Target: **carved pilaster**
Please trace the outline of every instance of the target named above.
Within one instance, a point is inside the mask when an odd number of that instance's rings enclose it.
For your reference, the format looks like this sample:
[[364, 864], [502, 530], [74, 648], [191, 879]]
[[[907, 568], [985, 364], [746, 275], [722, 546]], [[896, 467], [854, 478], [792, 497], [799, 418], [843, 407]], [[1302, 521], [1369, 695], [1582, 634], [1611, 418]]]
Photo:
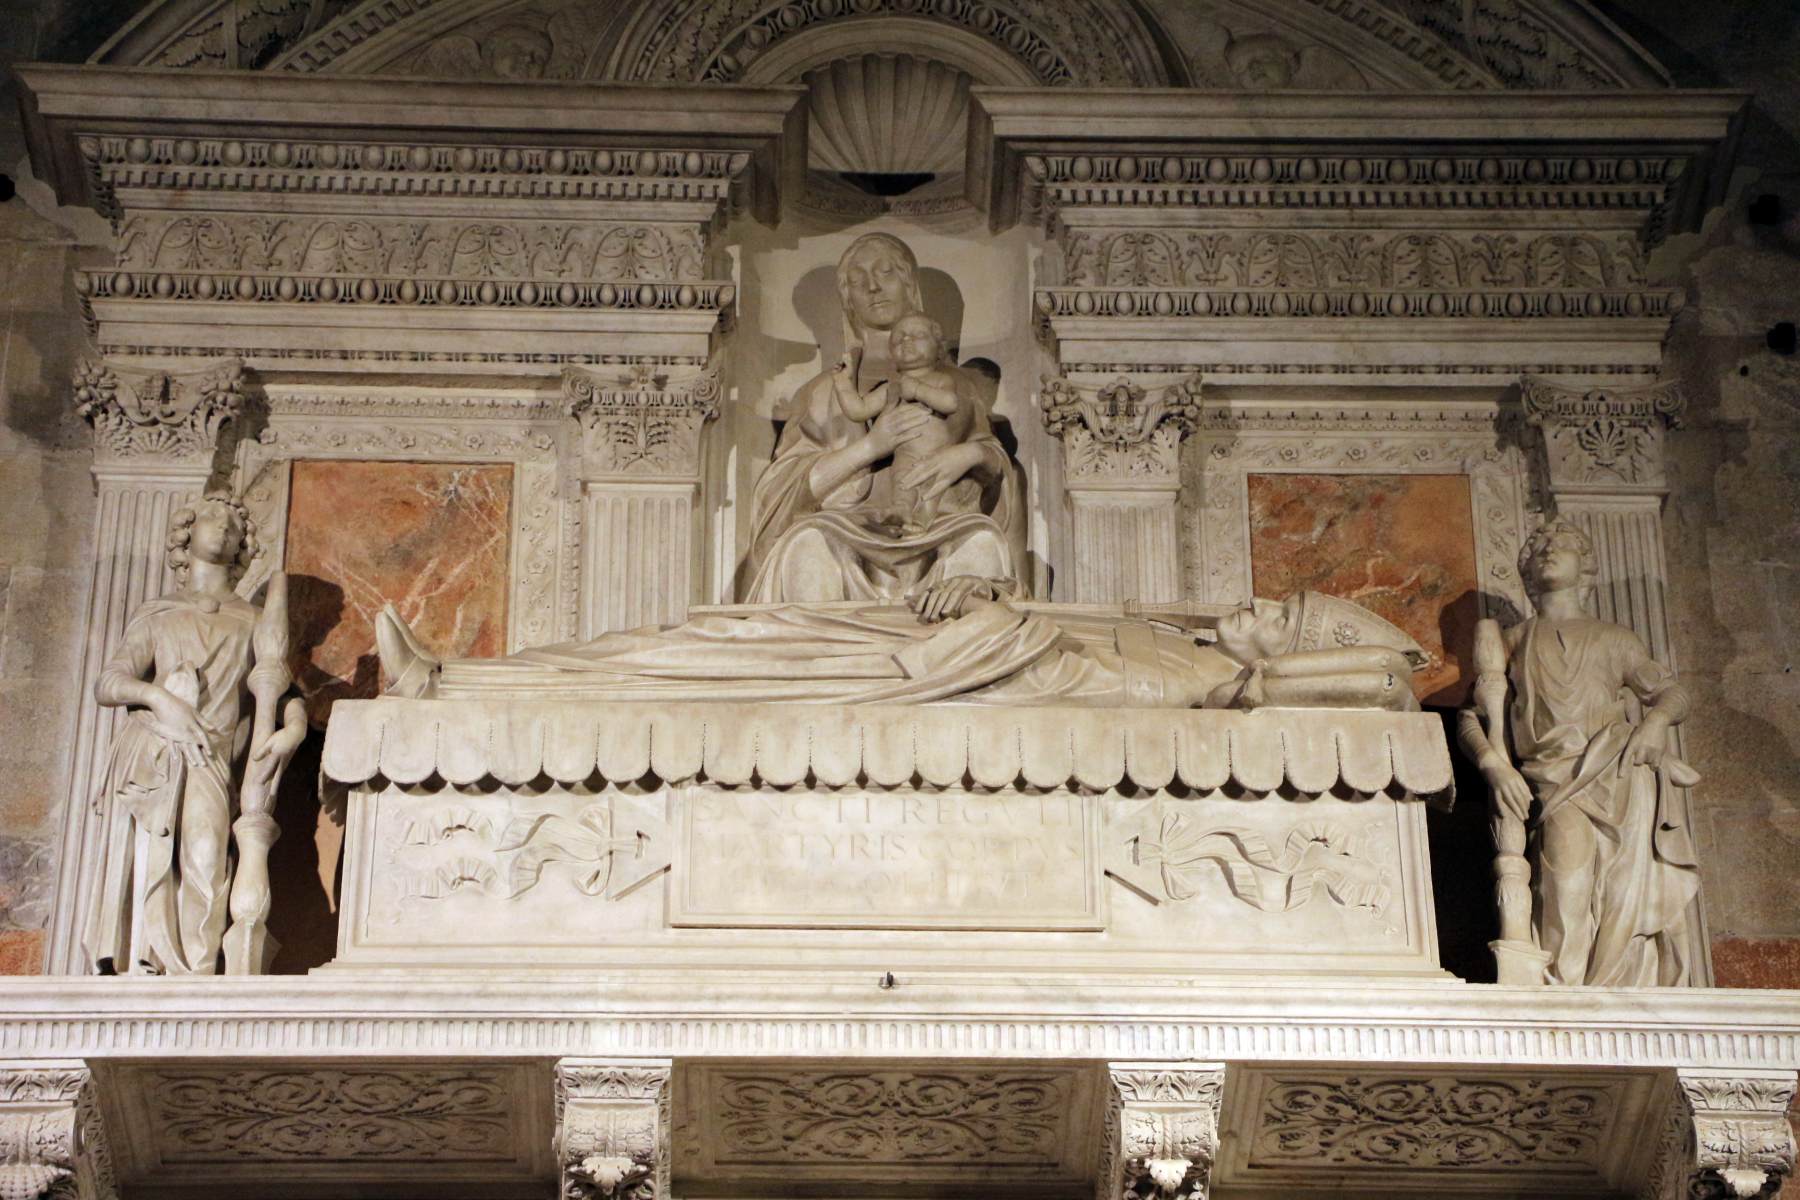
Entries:
[[682, 621], [700, 583], [702, 434], [707, 423], [717, 415], [721, 389], [719, 364], [684, 380], [671, 382], [642, 371], [623, 382], [571, 367], [562, 374], [565, 410], [578, 423], [578, 473], [583, 489], [583, 547], [581, 637], [653, 623]]
[[1717, 1200], [1778, 1196], [1796, 1164], [1796, 1143], [1787, 1113], [1796, 1093], [1796, 1075], [1790, 1070], [1678, 1069], [1677, 1092], [1649, 1180], [1639, 1194], [1641, 1200]]
[[90, 1075], [82, 1062], [35, 1061], [0, 1062], [0, 1196], [13, 1200], [61, 1197], [70, 1200], [116, 1200], [117, 1190], [110, 1155], [94, 1101]]
[[175, 587], [165, 562], [165, 538], [171, 516], [204, 494], [224, 428], [241, 413], [245, 398], [241, 361], [227, 358], [182, 371], [162, 371], [91, 359], [78, 365], [72, 384], [75, 409], [95, 430], [93, 473], [97, 488], [94, 571], [87, 607], [79, 709], [47, 967], [58, 974], [88, 971], [77, 943], [87, 906], [99, 891], [93, 881], [100, 867], [99, 821], [91, 819], [91, 791], [123, 709], [101, 709], [92, 702], [94, 682], [122, 632], [127, 617], [140, 603]]
[[564, 1200], [667, 1200], [670, 1194], [670, 1060], [612, 1060], [569, 1058], [559, 1061], [556, 1070], [556, 1151], [560, 1175], [559, 1196]]
[[1211, 1171], [1218, 1148], [1218, 1127], [1225, 1072], [1223, 1063], [1108, 1063], [1109, 1079], [1097, 1200], [1207, 1200]]
[[1191, 378], [1152, 391], [1124, 377], [1098, 387], [1083, 386], [1065, 379], [1045, 377], [1041, 408], [1047, 430], [1063, 442], [1065, 482], [1072, 522], [1073, 601], [1082, 602], [1159, 601], [1180, 598], [1182, 581], [1177, 523], [1181, 477], [1181, 439], [1193, 428], [1199, 413], [1199, 381]]

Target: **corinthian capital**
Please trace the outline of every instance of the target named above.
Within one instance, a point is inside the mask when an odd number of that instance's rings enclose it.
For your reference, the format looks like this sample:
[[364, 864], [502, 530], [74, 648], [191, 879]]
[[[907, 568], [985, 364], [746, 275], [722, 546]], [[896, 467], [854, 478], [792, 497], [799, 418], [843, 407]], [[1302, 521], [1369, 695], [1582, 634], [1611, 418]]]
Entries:
[[1111, 1086], [1108, 1093], [1100, 1195], [1108, 1200], [1124, 1200], [1128, 1197], [1155, 1197], [1159, 1200], [1205, 1200], [1209, 1193], [1210, 1174], [1219, 1143], [1218, 1123], [1223, 1094], [1225, 1067], [1220, 1064], [1111, 1063], [1109, 1067]]
[[[1719, 1184], [1730, 1197], [1747, 1198], [1774, 1194], [1796, 1167], [1796, 1140], [1786, 1115], [1796, 1093], [1796, 1074], [1789, 1070], [1717, 1071], [1684, 1069], [1677, 1072], [1681, 1101], [1692, 1124], [1694, 1157], [1685, 1189], [1676, 1187], [1677, 1195], [1720, 1195]], [[1684, 1172], [1669, 1173], [1679, 1181]]]
[[556, 1065], [557, 1148], [563, 1185], [559, 1194], [573, 1200], [668, 1200], [670, 1173], [670, 1065], [667, 1060], [615, 1061], [565, 1058]]
[[1098, 388], [1048, 376], [1043, 379], [1042, 412], [1046, 429], [1064, 443], [1066, 472], [1070, 482], [1119, 485], [1174, 486], [1179, 478], [1180, 440], [1195, 427], [1200, 411], [1200, 381], [1190, 377], [1153, 392], [1123, 376]]
[[90, 358], [77, 365], [73, 383], [76, 412], [94, 428], [96, 460], [152, 465], [209, 467], [223, 427], [243, 411], [243, 362], [236, 359], [221, 360], [195, 370], [176, 372], [124, 366]]
[[67, 1196], [90, 1200], [116, 1200], [116, 1190], [110, 1158], [93, 1100], [89, 1072], [82, 1062], [0, 1062], [0, 1196], [42, 1197]]
[[717, 415], [722, 391], [721, 364], [715, 361], [702, 371], [677, 380], [661, 378], [644, 369], [622, 379], [572, 367], [563, 369], [564, 411], [580, 424], [583, 472], [587, 477], [690, 478], [699, 474], [701, 434], [705, 424]]
[[1664, 429], [1680, 427], [1685, 401], [1676, 383], [1669, 381], [1634, 387], [1573, 388], [1530, 377], [1521, 382], [1526, 420], [1542, 430], [1553, 488], [1566, 492], [1625, 493], [1666, 491]]

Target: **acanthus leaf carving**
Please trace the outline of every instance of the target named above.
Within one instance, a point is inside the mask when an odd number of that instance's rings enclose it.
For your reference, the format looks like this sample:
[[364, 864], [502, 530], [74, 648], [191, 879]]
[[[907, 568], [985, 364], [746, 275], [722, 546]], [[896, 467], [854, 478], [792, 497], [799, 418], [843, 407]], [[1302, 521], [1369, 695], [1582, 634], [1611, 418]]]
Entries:
[[241, 414], [245, 400], [242, 361], [231, 358], [193, 371], [173, 372], [129, 367], [91, 358], [78, 364], [73, 381], [76, 413], [93, 426], [97, 459], [146, 460], [209, 466], [224, 425]]
[[43, 1197], [79, 1197], [83, 1200], [116, 1200], [117, 1190], [110, 1150], [100, 1121], [89, 1070], [79, 1063], [14, 1063], [0, 1064], [0, 1196], [8, 1200], [39, 1200]]
[[563, 1059], [556, 1066], [556, 1143], [561, 1175], [559, 1195], [566, 1200], [668, 1200], [670, 1175], [670, 1067], [666, 1061], [620, 1061]]
[[1107, 1200], [1205, 1200], [1210, 1192], [1210, 1175], [1219, 1147], [1219, 1117], [1223, 1097], [1225, 1068], [1222, 1064], [1184, 1063], [1111, 1063], [1105, 1109], [1099, 1194]]
[[1123, 377], [1096, 388], [1080, 385], [1063, 378], [1045, 376], [1041, 398], [1045, 428], [1064, 443], [1066, 468], [1071, 484], [1107, 482], [1175, 482], [1179, 474], [1181, 438], [1195, 427], [1200, 411], [1200, 385], [1197, 379], [1185, 379], [1157, 390], [1153, 398], [1145, 387]]
[[1676, 1073], [1681, 1107], [1691, 1127], [1693, 1160], [1674, 1176], [1686, 1180], [1693, 1196], [1728, 1196], [1740, 1200], [1777, 1194], [1796, 1167], [1797, 1144], [1787, 1113], [1796, 1095], [1797, 1078], [1792, 1071], [1720, 1072], [1684, 1068]]

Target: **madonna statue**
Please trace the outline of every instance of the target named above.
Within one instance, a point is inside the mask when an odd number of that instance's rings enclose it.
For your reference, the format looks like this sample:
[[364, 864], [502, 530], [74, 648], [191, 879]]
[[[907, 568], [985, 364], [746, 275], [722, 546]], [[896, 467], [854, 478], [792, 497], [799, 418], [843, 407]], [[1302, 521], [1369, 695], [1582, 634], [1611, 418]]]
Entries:
[[[754, 487], [750, 547], [744, 573], [747, 603], [898, 599], [920, 588], [960, 575], [1000, 581], [1017, 591], [1023, 562], [1025, 521], [1019, 472], [991, 430], [992, 389], [977, 373], [947, 363], [924, 366], [968, 401], [961, 436], [947, 440], [934, 427], [941, 422], [925, 404], [902, 402], [914, 394], [909, 383], [882, 383], [868, 393], [877, 415], [862, 421], [842, 401], [865, 366], [864, 351], [875, 338], [883, 342], [905, 318], [923, 315], [916, 257], [904, 242], [888, 234], [870, 233], [850, 244], [837, 265], [837, 284], [843, 307], [847, 350], [843, 360], [806, 383], [784, 407], [785, 424], [772, 462]], [[899, 497], [917, 498], [930, 516], [924, 523], [904, 523], [894, 519]], [[892, 386], [895, 394], [885, 404], [877, 392]]]

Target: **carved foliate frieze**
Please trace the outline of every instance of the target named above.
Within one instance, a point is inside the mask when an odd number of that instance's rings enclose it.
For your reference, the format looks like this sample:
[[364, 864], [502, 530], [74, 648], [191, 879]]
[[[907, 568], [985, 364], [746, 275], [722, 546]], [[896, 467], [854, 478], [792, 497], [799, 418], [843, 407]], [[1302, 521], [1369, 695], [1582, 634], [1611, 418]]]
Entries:
[[718, 412], [722, 392], [720, 368], [718, 363], [683, 380], [671, 381], [646, 369], [635, 370], [629, 378], [609, 377], [576, 368], [563, 369], [564, 410], [579, 423], [583, 474], [587, 478], [657, 478], [692, 479], [698, 476], [702, 429]]
[[563, 1059], [556, 1066], [556, 1144], [561, 1180], [558, 1194], [564, 1200], [668, 1200], [670, 1175], [670, 1068], [667, 1061], [614, 1061]]
[[510, 1157], [515, 1122], [511, 1075], [477, 1068], [408, 1066], [317, 1069], [262, 1066], [160, 1068], [147, 1072], [144, 1087], [147, 1110], [162, 1160], [168, 1163], [283, 1162], [325, 1158], [343, 1161], [485, 1161]]
[[1524, 1078], [1477, 1080], [1426, 1075], [1320, 1078], [1277, 1073], [1260, 1096], [1249, 1161], [1258, 1168], [1301, 1166], [1338, 1169], [1477, 1170], [1553, 1167], [1568, 1170], [1601, 1172], [1607, 1137], [1612, 1133], [1620, 1108], [1621, 1085]]
[[1109, 1063], [1110, 1087], [1107, 1094], [1097, 1196], [1102, 1200], [1206, 1200], [1219, 1142], [1219, 1116], [1224, 1090], [1225, 1067], [1221, 1064]]
[[1063, 378], [1045, 377], [1040, 400], [1046, 429], [1063, 442], [1068, 484], [1164, 484], [1178, 487], [1182, 437], [1193, 428], [1200, 412], [1200, 385], [1197, 379], [1186, 379], [1152, 390], [1123, 377], [1098, 387], [1078, 384]]
[[1557, 492], [1627, 494], [1667, 491], [1664, 455], [1665, 430], [1680, 427], [1685, 402], [1678, 386], [1672, 381], [1633, 387], [1572, 388], [1529, 377], [1522, 383], [1522, 398], [1527, 420], [1541, 431], [1551, 485]]
[[1669, 1173], [1673, 1178], [1687, 1177], [1687, 1194], [1707, 1200], [1729, 1196], [1740, 1200], [1777, 1194], [1795, 1169], [1797, 1147], [1788, 1112], [1796, 1093], [1796, 1076], [1792, 1071], [1722, 1072], [1683, 1069], [1677, 1072], [1680, 1101], [1691, 1129], [1692, 1162], [1682, 1171]]
[[876, 1166], [949, 1162], [970, 1166], [1013, 1167], [1056, 1165], [1070, 1134], [1067, 1115], [1074, 1081], [1066, 1072], [1035, 1070], [942, 1071], [907, 1069], [868, 1071], [733, 1071], [720, 1074], [714, 1114], [717, 1158], [743, 1163], [820, 1164], [849, 1161]]
[[96, 461], [210, 467], [223, 427], [242, 412], [245, 399], [242, 362], [232, 358], [192, 371], [173, 372], [130, 367], [92, 358], [77, 365], [73, 386], [76, 413], [94, 427]]
[[705, 274], [705, 228], [696, 224], [665, 222], [598, 222], [455, 219], [392, 220], [259, 214], [158, 212], [131, 216], [121, 227], [115, 270], [134, 272], [216, 272], [455, 280], [507, 279], [546, 282], [702, 282]]

